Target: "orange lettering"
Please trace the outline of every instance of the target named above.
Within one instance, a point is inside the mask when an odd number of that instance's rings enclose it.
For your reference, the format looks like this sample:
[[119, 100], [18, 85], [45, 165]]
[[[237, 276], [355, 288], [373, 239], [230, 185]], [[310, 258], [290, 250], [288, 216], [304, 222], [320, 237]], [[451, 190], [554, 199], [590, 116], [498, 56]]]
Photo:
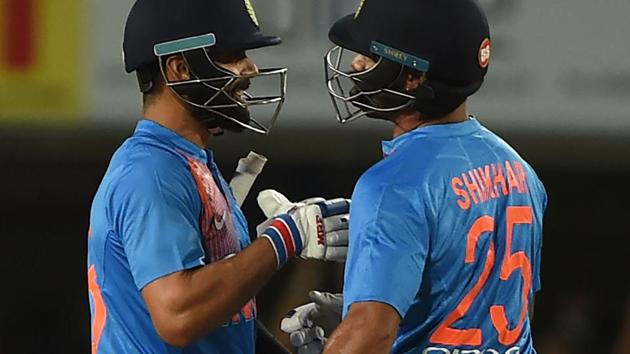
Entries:
[[507, 179], [508, 181], [508, 186], [509, 192], [510, 194], [515, 187], [520, 194], [521, 192], [520, 187], [517, 180], [512, 167], [509, 161], [506, 161], [505, 163]]
[[482, 179], [482, 173], [479, 172], [479, 168], [471, 170], [474, 174], [476, 179], [479, 183], [481, 193], [480, 197], [482, 202], [483, 202], [487, 201], [490, 197], [490, 192]]
[[494, 176], [493, 180], [495, 192], [497, 196], [499, 195], [498, 186], [500, 184], [501, 184], [501, 188], [503, 195], [507, 195], [508, 191], [506, 187], [506, 182], [504, 177], [502, 168], [501, 164], [495, 164], [497, 165], [492, 165], [494, 174]]
[[463, 181], [471, 196], [475, 204], [478, 204], [478, 200], [476, 196], [475, 195], [475, 190], [480, 196], [480, 192], [479, 187], [471, 170], [467, 173], [469, 174], [472, 181], [473, 182], [469, 182], [468, 177], [467, 179], [466, 173], [463, 173], [462, 176]]
[[526, 173], [521, 163], [517, 161], [514, 161], [513, 163], [519, 184], [519, 192], [522, 193], [527, 193], [528, 189], [526, 179]]
[[453, 177], [451, 185], [453, 190], [455, 194], [461, 197], [462, 198], [457, 200], [457, 202], [460, 208], [467, 210], [470, 208], [470, 198], [467, 192], [462, 188], [463, 184], [462, 180], [457, 177]]
[[488, 198], [492, 198], [494, 199], [498, 197], [498, 196], [493, 187], [491, 174], [490, 171], [490, 165], [486, 165], [482, 170], [482, 168], [478, 168], [479, 172], [481, 176], [482, 185], [484, 185], [486, 190], [489, 194]]

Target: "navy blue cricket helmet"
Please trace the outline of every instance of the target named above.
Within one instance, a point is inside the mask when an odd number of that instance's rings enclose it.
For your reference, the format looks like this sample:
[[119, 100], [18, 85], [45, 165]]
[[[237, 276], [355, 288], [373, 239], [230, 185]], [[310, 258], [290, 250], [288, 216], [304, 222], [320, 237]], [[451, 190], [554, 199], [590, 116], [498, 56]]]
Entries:
[[[154, 70], [160, 70], [164, 81], [191, 109], [210, 128], [219, 126], [232, 130], [250, 129], [259, 133], [267, 133], [275, 121], [283, 103], [286, 90], [286, 68], [260, 69], [258, 74], [242, 77], [222, 67], [214, 59], [220, 56], [280, 44], [280, 37], [261, 33], [254, 9], [249, 0], [137, 0], [133, 5], [127, 19], [124, 36], [123, 51], [126, 72], [137, 72], [141, 92], [150, 92], [154, 85]], [[255, 96], [246, 91], [241, 95], [234, 95], [235, 87], [249, 87], [249, 81], [261, 77], [278, 77], [278, 95]], [[166, 78], [163, 65], [166, 59], [173, 55], [183, 55], [192, 75], [191, 80], [172, 82]], [[250, 116], [249, 107], [268, 104], [277, 104], [269, 125], [265, 125]]]
[[[330, 29], [329, 38], [336, 46], [326, 54], [326, 76], [328, 88], [340, 121], [345, 122], [365, 115], [377, 118], [390, 119], [403, 109], [412, 109], [433, 118], [441, 118], [455, 109], [480, 88], [487, 72], [491, 54], [489, 25], [484, 11], [476, 0], [362, 0], [357, 11], [338, 20]], [[365, 72], [354, 72], [342, 67], [344, 51], [350, 51], [371, 57], [378, 63]], [[424, 83], [414, 92], [403, 91], [401, 85], [402, 74], [413, 72], [424, 75]]]

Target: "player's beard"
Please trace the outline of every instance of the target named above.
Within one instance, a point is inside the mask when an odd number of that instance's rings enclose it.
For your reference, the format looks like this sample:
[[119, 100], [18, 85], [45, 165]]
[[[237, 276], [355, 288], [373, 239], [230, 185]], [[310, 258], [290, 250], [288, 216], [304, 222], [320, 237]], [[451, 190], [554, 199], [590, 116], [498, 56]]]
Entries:
[[[249, 124], [251, 120], [250, 112], [247, 107], [243, 108], [238, 106], [223, 108], [212, 108], [213, 111], [191, 105], [187, 105], [192, 115], [209, 129], [213, 129], [220, 128], [224, 130], [235, 132], [239, 132], [244, 131], [245, 127], [218, 114], [212, 111], [219, 112], [236, 120], [244, 124]], [[247, 78], [239, 78], [229, 85], [218, 95], [208, 103], [209, 106], [228, 105], [235, 105], [234, 99], [245, 104], [245, 99], [244, 92], [250, 87], [250, 80]], [[199, 92], [186, 98], [194, 102], [206, 102], [214, 92], [206, 88]]]

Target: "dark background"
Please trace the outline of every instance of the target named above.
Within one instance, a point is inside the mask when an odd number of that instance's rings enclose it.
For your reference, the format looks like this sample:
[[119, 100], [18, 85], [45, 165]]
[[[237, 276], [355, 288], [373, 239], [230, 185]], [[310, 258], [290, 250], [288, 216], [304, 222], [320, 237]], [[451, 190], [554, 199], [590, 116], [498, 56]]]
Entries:
[[[487, 126], [504, 136], [535, 168], [550, 194], [546, 218], [542, 266], [543, 289], [537, 296], [533, 331], [539, 354], [630, 354], [630, 266], [630, 48], [628, 39], [630, 4], [629, 0], [479, 0], [487, 12], [492, 29], [493, 55], [488, 77], [481, 91], [471, 99], [471, 109]], [[121, 51], [124, 23], [133, 0], [1, 0], [0, 5], [0, 286], [0, 354], [61, 353], [89, 353], [90, 327], [86, 270], [86, 241], [91, 200], [114, 150], [131, 132], [141, 104], [134, 75], [124, 75]], [[288, 96], [275, 132], [267, 138], [250, 134], [222, 136], [212, 143], [219, 165], [229, 180], [239, 158], [252, 149], [268, 156], [270, 161], [251, 192], [273, 187], [295, 200], [318, 195], [328, 197], [349, 196], [360, 173], [380, 159], [380, 141], [390, 133], [382, 124], [358, 122], [344, 126], [335, 124], [323, 81], [322, 58], [331, 45], [326, 35], [333, 21], [356, 10], [359, 0], [253, 0], [263, 30], [283, 37], [283, 45], [249, 53], [259, 67], [289, 66]], [[305, 302], [308, 289], [340, 290], [342, 277], [342, 265], [296, 260], [284, 267], [258, 297], [259, 316], [275, 332], [283, 315], [292, 307]], [[252, 228], [263, 218], [251, 196], [243, 207]], [[25, 65], [9, 65], [17, 59]]]
[[[27, 353], [86, 353], [90, 351], [88, 294], [86, 283], [86, 237], [91, 200], [114, 150], [131, 133], [131, 129], [86, 129], [34, 131], [14, 129], [0, 133], [0, 233], [2, 240], [0, 263], [2, 282], [0, 299], [0, 354]], [[628, 342], [628, 269], [630, 252], [630, 186], [629, 139], [622, 138], [505, 133], [504, 137], [532, 164], [547, 187], [549, 207], [546, 215], [542, 267], [543, 288], [536, 298], [534, 336], [539, 354], [630, 353], [623, 341]], [[295, 200], [316, 195], [328, 197], [349, 196], [356, 180], [364, 170], [380, 158], [380, 139], [387, 137], [388, 130], [358, 131], [348, 125], [333, 130], [304, 132], [279, 129], [275, 134], [264, 138], [253, 134], [227, 135], [217, 138], [212, 147], [223, 173], [229, 180], [239, 157], [253, 149], [268, 156], [270, 161], [255, 185], [252, 194], [264, 188], [275, 188]], [[305, 302], [308, 289], [340, 290], [343, 266], [306, 261], [294, 261], [277, 275], [258, 297], [259, 315], [271, 330], [277, 330], [281, 316], [293, 306]], [[263, 219], [251, 195], [243, 207], [252, 227]]]

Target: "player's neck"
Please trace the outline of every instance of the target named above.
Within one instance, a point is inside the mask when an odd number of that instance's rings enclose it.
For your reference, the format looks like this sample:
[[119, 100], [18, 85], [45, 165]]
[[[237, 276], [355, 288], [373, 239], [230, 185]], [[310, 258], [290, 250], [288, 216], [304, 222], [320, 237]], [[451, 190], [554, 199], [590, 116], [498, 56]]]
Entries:
[[146, 119], [154, 121], [171, 130], [201, 148], [205, 148], [209, 142], [210, 134], [206, 128], [194, 118], [187, 108], [175, 97], [167, 91], [157, 99], [153, 101], [150, 105], [144, 107], [143, 115]]
[[443, 118], [438, 120], [425, 120], [423, 116], [418, 112], [404, 113], [397, 118], [393, 130], [393, 136], [394, 138], [420, 127], [425, 126], [441, 124], [458, 123], [468, 120], [469, 115], [466, 102], [464, 102], [460, 106]]

